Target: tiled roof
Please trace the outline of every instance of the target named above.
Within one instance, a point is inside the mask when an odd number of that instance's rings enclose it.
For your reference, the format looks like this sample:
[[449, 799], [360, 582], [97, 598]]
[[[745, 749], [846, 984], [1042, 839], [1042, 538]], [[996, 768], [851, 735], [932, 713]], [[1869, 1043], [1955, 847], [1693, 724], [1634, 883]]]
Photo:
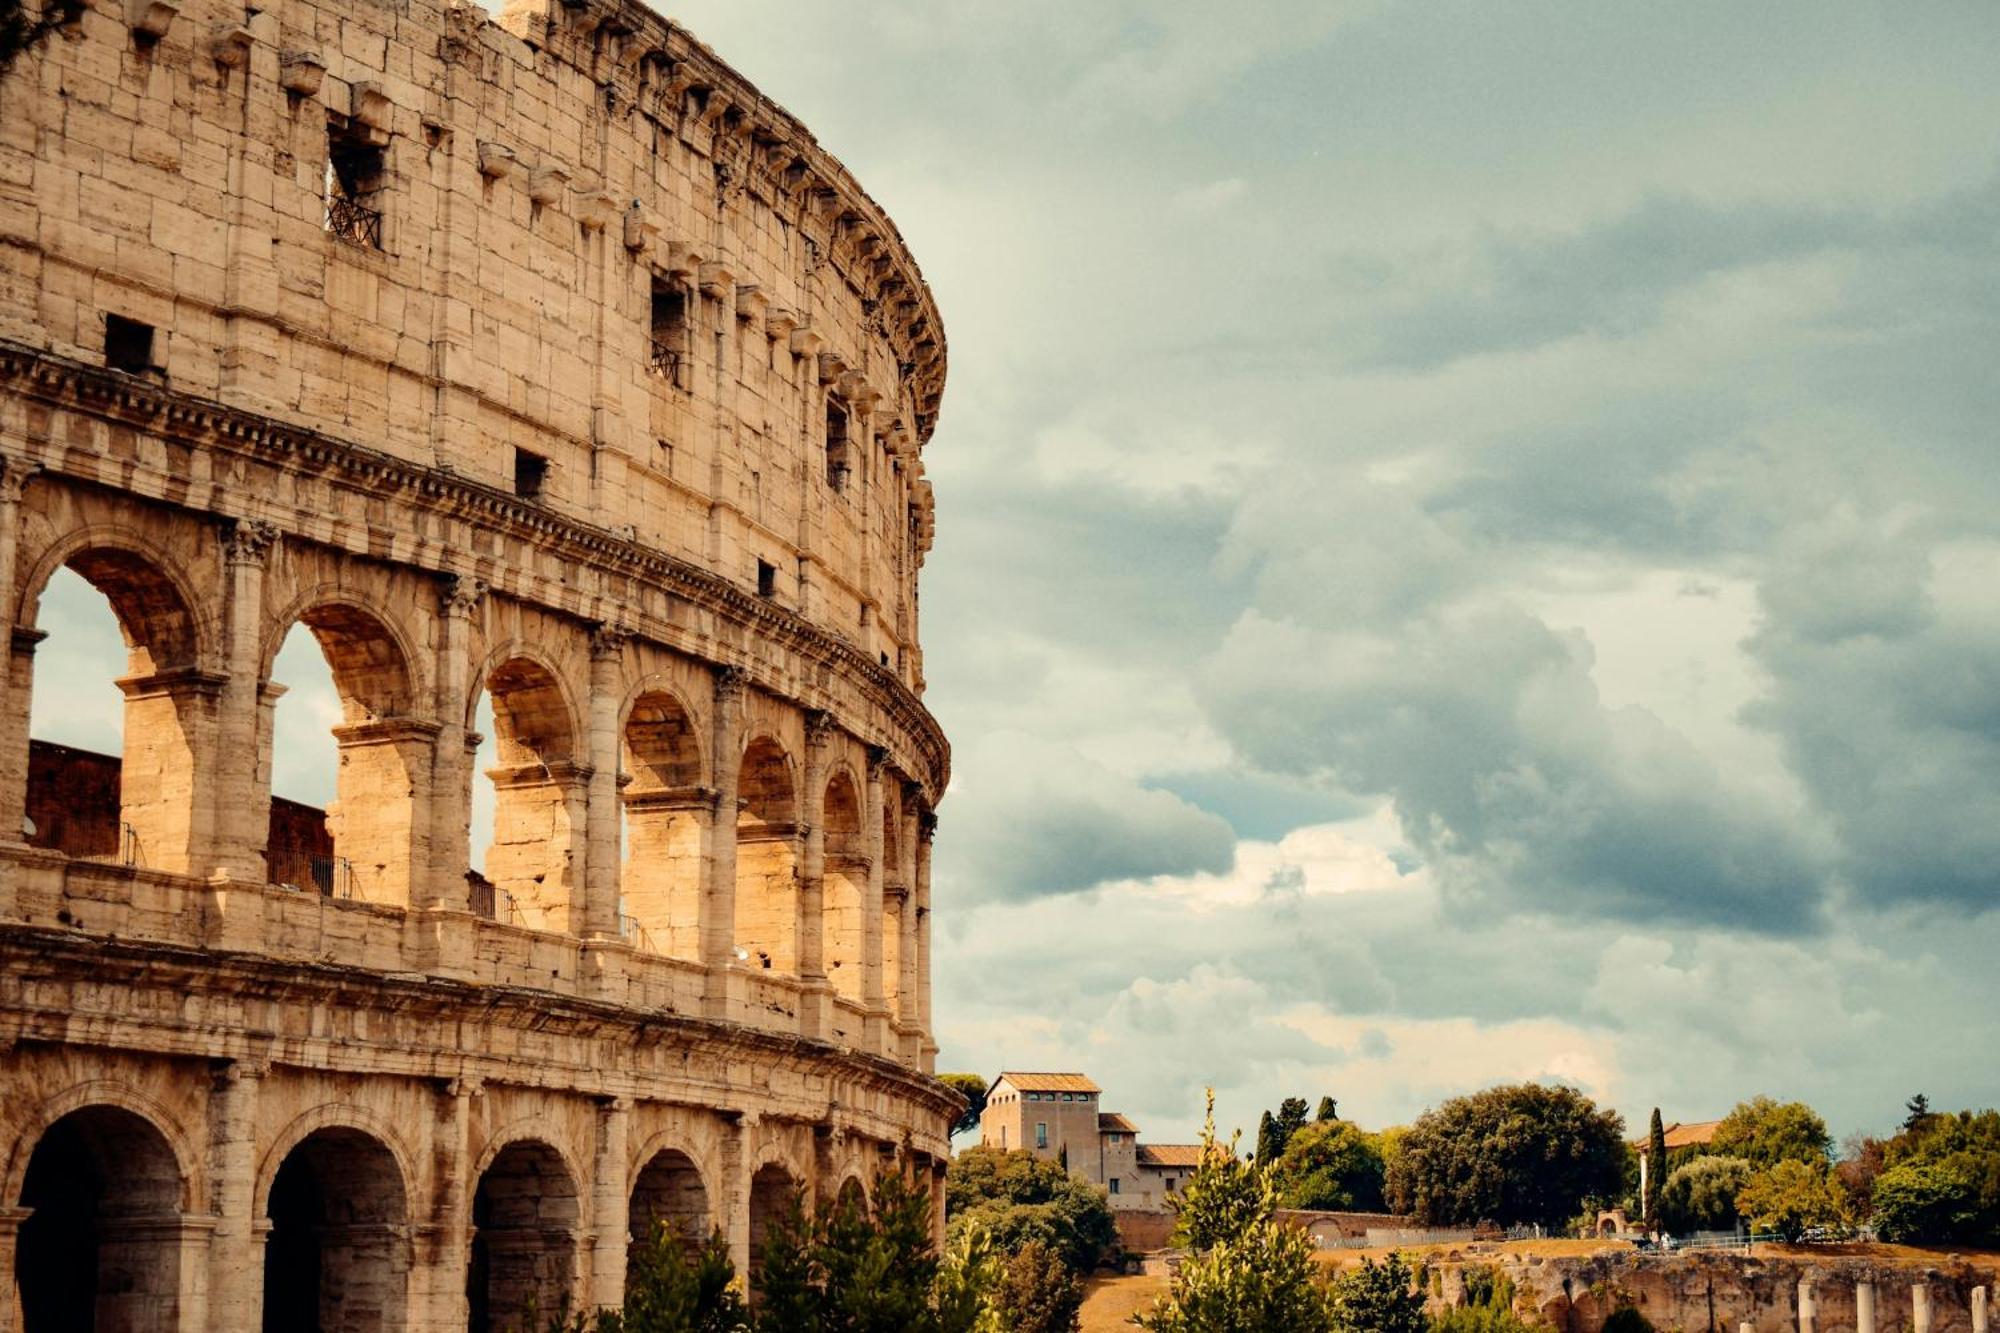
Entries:
[[1139, 1165], [1171, 1168], [1194, 1168], [1200, 1164], [1202, 1149], [1200, 1144], [1167, 1145], [1156, 1144], [1139, 1144], [1137, 1151], [1137, 1161]]
[[[1675, 1122], [1665, 1127], [1664, 1135], [1666, 1147], [1670, 1152], [1681, 1148], [1705, 1145], [1713, 1141], [1721, 1120], [1702, 1122]], [[1631, 1146], [1643, 1155], [1649, 1148], [1650, 1135], [1632, 1141]]]
[[1004, 1071], [998, 1076], [1020, 1091], [1099, 1094], [1101, 1090], [1096, 1084], [1082, 1074], [1061, 1072], [1024, 1072]]
[[1121, 1113], [1101, 1112], [1098, 1117], [1098, 1127], [1100, 1132], [1116, 1132], [1138, 1133], [1138, 1127]]

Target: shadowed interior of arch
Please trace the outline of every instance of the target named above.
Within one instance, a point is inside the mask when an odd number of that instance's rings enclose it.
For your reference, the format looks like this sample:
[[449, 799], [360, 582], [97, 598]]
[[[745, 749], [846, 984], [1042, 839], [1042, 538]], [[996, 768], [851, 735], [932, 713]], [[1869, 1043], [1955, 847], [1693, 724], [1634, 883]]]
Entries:
[[271, 1227], [264, 1249], [263, 1333], [365, 1333], [395, 1333], [405, 1327], [410, 1259], [403, 1229], [407, 1221], [405, 1193], [394, 1155], [377, 1139], [354, 1129], [328, 1128], [310, 1134], [286, 1155], [271, 1184], [265, 1214]]
[[748, 954], [747, 965], [788, 975], [797, 975], [798, 895], [796, 840], [798, 832], [797, 801], [790, 760], [776, 741], [761, 737], [750, 745], [743, 758], [739, 783], [735, 931], [736, 944]]
[[501, 1333], [531, 1327], [531, 1317], [544, 1319], [563, 1308], [571, 1293], [576, 1260], [577, 1230], [581, 1216], [576, 1184], [556, 1151], [544, 1143], [528, 1140], [508, 1144], [482, 1173], [473, 1197], [471, 1249], [467, 1269], [468, 1333]]
[[573, 932], [581, 928], [580, 882], [587, 796], [585, 775], [575, 760], [576, 742], [568, 701], [550, 669], [528, 658], [515, 657], [491, 670], [482, 685], [491, 710], [491, 765], [484, 770], [492, 792], [492, 838], [476, 868], [490, 885], [495, 906], [490, 915], [539, 929]]
[[663, 1224], [682, 1242], [697, 1243], [706, 1240], [714, 1223], [710, 1213], [706, 1190], [696, 1164], [684, 1152], [664, 1148], [650, 1158], [634, 1182], [629, 1207], [628, 1226], [631, 1250], [635, 1253], [650, 1240], [656, 1227]]
[[761, 1280], [765, 1247], [773, 1227], [802, 1206], [801, 1185], [783, 1165], [774, 1162], [760, 1166], [753, 1176], [750, 1189], [748, 1214], [749, 1282], [754, 1292]]
[[95, 1105], [76, 1110], [55, 1121], [40, 1135], [28, 1163], [18, 1204], [29, 1211], [16, 1240], [15, 1280], [25, 1333], [65, 1333], [77, 1329], [112, 1328], [138, 1333], [170, 1333], [179, 1326], [180, 1236], [170, 1223], [182, 1213], [182, 1184], [179, 1165], [164, 1135], [141, 1116], [118, 1107]]
[[621, 880], [625, 934], [641, 948], [691, 961], [700, 960], [699, 917], [702, 883], [704, 830], [713, 818], [713, 794], [702, 787], [701, 752], [690, 716], [671, 693], [652, 690], [636, 700], [625, 727], [621, 753], [623, 868]]

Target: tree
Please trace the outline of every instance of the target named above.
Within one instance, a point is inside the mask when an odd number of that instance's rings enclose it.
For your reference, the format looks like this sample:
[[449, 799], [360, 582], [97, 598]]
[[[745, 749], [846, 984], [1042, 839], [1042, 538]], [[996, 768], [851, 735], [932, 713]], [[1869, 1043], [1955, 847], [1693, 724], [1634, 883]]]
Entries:
[[1330, 1333], [1332, 1310], [1312, 1242], [1303, 1230], [1278, 1223], [1269, 1169], [1239, 1159], [1234, 1136], [1226, 1149], [1215, 1141], [1211, 1090], [1199, 1163], [1182, 1192], [1180, 1225], [1192, 1250], [1176, 1272], [1169, 1291], [1149, 1314], [1134, 1318], [1140, 1327], [1164, 1333]]
[[19, 56], [44, 41], [58, 29], [79, 20], [85, 8], [84, 0], [45, 0], [31, 16], [23, 0], [0, 0], [0, 78], [8, 73]]
[[1280, 1139], [1279, 1148], [1280, 1154], [1294, 1134], [1307, 1123], [1308, 1109], [1306, 1101], [1299, 1097], [1288, 1097], [1282, 1101], [1276, 1117], [1276, 1124]]
[[1927, 1095], [1920, 1091], [1906, 1102], [1906, 1115], [1901, 1128], [1906, 1133], [1921, 1130], [1929, 1120], [1931, 1114]]
[[1039, 1241], [1060, 1253], [1073, 1272], [1086, 1277], [1118, 1244], [1115, 1220], [1105, 1191], [1028, 1151], [976, 1147], [957, 1154], [947, 1169], [946, 1198], [951, 1236], [959, 1240], [972, 1231], [983, 1232], [1000, 1256], [1010, 1256], [1030, 1242]]
[[1760, 1096], [1738, 1104], [1720, 1123], [1710, 1144], [1710, 1152], [1740, 1157], [1764, 1168], [1788, 1159], [1822, 1167], [1829, 1161], [1833, 1141], [1822, 1118], [1803, 1102], [1779, 1103], [1767, 1096]]
[[1341, 1274], [1332, 1284], [1333, 1326], [1337, 1333], [1426, 1333], [1428, 1325], [1423, 1312], [1424, 1295], [1413, 1290], [1412, 1271], [1399, 1252], [1393, 1252], [1379, 1263], [1364, 1258], [1359, 1265]]
[[1920, 1123], [1883, 1144], [1883, 1168], [1872, 1184], [1876, 1225], [1902, 1237], [1982, 1244], [2000, 1243], [2000, 1112], [1939, 1113], [1927, 1111]]
[[1825, 1165], [1818, 1166], [1793, 1158], [1784, 1158], [1756, 1172], [1737, 1198], [1737, 1211], [1749, 1220], [1754, 1232], [1775, 1232], [1788, 1242], [1796, 1242], [1812, 1231], [1844, 1229], [1848, 1215], [1844, 1196]]
[[725, 1238], [716, 1231], [705, 1245], [687, 1245], [663, 1223], [656, 1223], [652, 1233], [633, 1255], [628, 1266], [623, 1308], [581, 1315], [558, 1327], [569, 1333], [748, 1333], [751, 1327], [749, 1310], [735, 1282], [736, 1275]]
[[1464, 1225], [1489, 1220], [1505, 1225], [1535, 1223], [1556, 1228], [1577, 1215], [1585, 1198], [1609, 1197], [1620, 1188], [1627, 1156], [1622, 1119], [1571, 1088], [1519, 1083], [1448, 1100], [1425, 1114], [1403, 1136], [1386, 1166], [1386, 1191], [1391, 1207], [1416, 1215], [1427, 1225]]
[[1379, 1211], [1383, 1206], [1384, 1162], [1375, 1138], [1350, 1122], [1325, 1120], [1306, 1125], [1294, 1135], [1272, 1168], [1282, 1207], [1350, 1211]]
[[1661, 1190], [1668, 1173], [1666, 1140], [1660, 1109], [1656, 1107], [1651, 1111], [1648, 1145], [1648, 1170], [1646, 1180], [1646, 1195], [1642, 1201], [1643, 1229], [1649, 1234], [1658, 1233], [1661, 1227], [1659, 1202]]
[[1736, 1199], [1752, 1178], [1754, 1168], [1744, 1159], [1715, 1155], [1697, 1156], [1675, 1168], [1659, 1188], [1659, 1213], [1662, 1226], [1671, 1233], [1732, 1230], [1737, 1224]]
[[1255, 1160], [1260, 1163], [1274, 1163], [1282, 1151], [1282, 1142], [1277, 1123], [1271, 1112], [1267, 1110], [1261, 1116], [1256, 1141]]
[[1084, 1295], [1083, 1283], [1058, 1252], [1038, 1242], [1029, 1242], [1006, 1263], [993, 1294], [994, 1309], [1005, 1327], [1015, 1333], [1070, 1333], [1077, 1328]]
[[1321, 1123], [1337, 1120], [1337, 1101], [1330, 1095], [1323, 1095], [1317, 1109], [1315, 1120]]
[[970, 1073], [947, 1073], [938, 1075], [939, 1080], [966, 1099], [967, 1106], [952, 1126], [950, 1133], [954, 1137], [977, 1129], [989, 1094], [988, 1084], [981, 1075]]
[[1972, 1240], [1983, 1240], [1978, 1192], [1974, 1184], [1949, 1166], [1934, 1162], [1910, 1161], [1885, 1169], [1873, 1184], [1873, 1220], [1879, 1239], [1893, 1243], [1956, 1243]]

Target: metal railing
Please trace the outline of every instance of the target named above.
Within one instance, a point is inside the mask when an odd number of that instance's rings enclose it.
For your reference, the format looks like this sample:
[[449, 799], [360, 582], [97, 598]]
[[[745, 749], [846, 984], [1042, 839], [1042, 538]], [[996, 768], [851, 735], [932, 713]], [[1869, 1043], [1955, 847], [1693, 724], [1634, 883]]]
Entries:
[[326, 229], [336, 237], [354, 244], [377, 249], [382, 248], [383, 215], [381, 211], [369, 208], [353, 199], [341, 194], [329, 195], [326, 208]]
[[684, 361], [683, 351], [674, 343], [656, 336], [650, 342], [649, 370], [679, 387], [681, 371]]
[[322, 897], [348, 899], [353, 897], [353, 877], [351, 861], [346, 857], [314, 857], [310, 859], [310, 877], [314, 886]]

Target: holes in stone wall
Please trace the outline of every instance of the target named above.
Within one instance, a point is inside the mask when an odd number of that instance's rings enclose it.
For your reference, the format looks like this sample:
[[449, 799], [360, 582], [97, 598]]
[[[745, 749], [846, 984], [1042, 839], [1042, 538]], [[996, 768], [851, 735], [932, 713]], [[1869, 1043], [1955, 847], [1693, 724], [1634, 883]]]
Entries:
[[116, 314], [106, 314], [104, 322], [104, 359], [107, 367], [132, 374], [144, 374], [157, 369], [155, 350], [156, 331], [153, 325]]

